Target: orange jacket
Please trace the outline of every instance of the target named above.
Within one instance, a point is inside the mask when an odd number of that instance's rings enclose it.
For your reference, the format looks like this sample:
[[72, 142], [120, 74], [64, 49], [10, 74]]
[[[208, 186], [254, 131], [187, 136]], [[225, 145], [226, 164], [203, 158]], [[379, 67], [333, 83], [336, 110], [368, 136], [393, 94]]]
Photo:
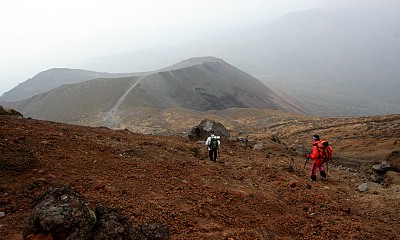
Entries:
[[[325, 162], [320, 159], [320, 156], [318, 148], [318, 143], [322, 141], [322, 140], [318, 141], [317, 141], [313, 143], [312, 142], [313, 148], [313, 150], [312, 154], [307, 154], [307, 157], [311, 159], [313, 159], [314, 163], [319, 163], [323, 164]], [[331, 146], [328, 146], [329, 152], [330, 150], [331, 155], [333, 154], [333, 150]]]

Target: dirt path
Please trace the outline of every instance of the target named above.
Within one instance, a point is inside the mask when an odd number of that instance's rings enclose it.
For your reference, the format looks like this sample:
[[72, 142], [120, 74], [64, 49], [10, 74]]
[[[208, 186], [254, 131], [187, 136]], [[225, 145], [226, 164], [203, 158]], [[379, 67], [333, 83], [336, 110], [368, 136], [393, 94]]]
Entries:
[[133, 83], [126, 92], [122, 95], [111, 109], [102, 117], [101, 116], [101, 120], [99, 124], [101, 126], [113, 127], [114, 128], [119, 126], [119, 120], [116, 116], [118, 109], [121, 104], [125, 99], [128, 94], [139, 84], [144, 77], [145, 76], [141, 76], [136, 82], [131, 82]]

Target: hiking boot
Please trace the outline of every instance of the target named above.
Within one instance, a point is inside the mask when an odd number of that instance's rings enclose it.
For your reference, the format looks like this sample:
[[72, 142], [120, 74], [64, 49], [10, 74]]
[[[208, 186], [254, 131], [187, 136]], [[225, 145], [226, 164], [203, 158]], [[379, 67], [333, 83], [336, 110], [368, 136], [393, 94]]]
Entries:
[[320, 173], [322, 180], [327, 180], [327, 175], [325, 171], [321, 171]]
[[316, 181], [317, 179], [316, 175], [311, 175], [311, 181]]

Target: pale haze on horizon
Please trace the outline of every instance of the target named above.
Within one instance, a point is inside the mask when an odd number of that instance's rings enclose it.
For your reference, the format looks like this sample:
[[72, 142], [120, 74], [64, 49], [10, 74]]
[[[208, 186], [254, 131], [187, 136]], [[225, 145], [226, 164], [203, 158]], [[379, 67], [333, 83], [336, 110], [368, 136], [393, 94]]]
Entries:
[[[179, 32], [179, 29], [192, 28], [196, 29], [233, 27], [237, 25], [243, 25], [266, 21], [281, 17], [290, 12], [311, 9], [323, 4], [324, 0], [189, 0], [171, 0], [167, 1], [155, 0], [116, 0], [112, 1], [42, 0], [35, 1], [25, 0], [0, 0], [0, 7], [1, 36], [0, 41], [1, 52], [0, 57], [1, 68], [0, 73], [0, 96], [38, 73], [45, 70], [58, 67], [77, 68], [87, 58], [114, 54], [131, 50], [178, 44], [182, 44], [193, 39], [184, 31]], [[175, 37], [167, 36], [160, 39], [156, 31], [161, 30], [168, 33], [169, 28], [173, 29]], [[100, 69], [89, 69], [96, 71], [103, 71]], [[155, 69], [142, 69], [146, 71]]]

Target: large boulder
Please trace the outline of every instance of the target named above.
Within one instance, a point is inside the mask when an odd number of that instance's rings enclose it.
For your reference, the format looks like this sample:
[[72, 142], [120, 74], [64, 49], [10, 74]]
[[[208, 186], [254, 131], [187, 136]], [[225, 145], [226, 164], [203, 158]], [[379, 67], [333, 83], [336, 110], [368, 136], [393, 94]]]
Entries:
[[51, 187], [35, 199], [32, 206], [33, 210], [29, 218], [28, 223], [24, 232], [24, 237], [28, 239], [30, 235], [49, 234], [55, 239], [76, 240], [87, 240], [91, 238], [91, 231], [96, 222], [96, 218], [95, 215], [88, 207], [82, 196], [67, 186]]
[[192, 129], [188, 136], [190, 140], [197, 141], [202, 140], [206, 140], [212, 131], [223, 139], [228, 139], [230, 135], [229, 131], [224, 127], [221, 123], [213, 121], [214, 120], [205, 119], [198, 125], [192, 128]]
[[34, 200], [33, 205], [33, 210], [28, 220], [28, 223], [24, 231], [24, 239], [31, 240], [37, 239], [46, 240], [104, 240], [108, 239], [123, 240], [165, 240], [169, 239], [169, 229], [167, 225], [155, 223], [141, 227], [134, 227], [129, 218], [118, 213], [115, 209], [98, 206], [95, 213], [90, 210], [82, 196], [73, 190], [68, 186], [58, 186], [56, 187], [51, 187]]

